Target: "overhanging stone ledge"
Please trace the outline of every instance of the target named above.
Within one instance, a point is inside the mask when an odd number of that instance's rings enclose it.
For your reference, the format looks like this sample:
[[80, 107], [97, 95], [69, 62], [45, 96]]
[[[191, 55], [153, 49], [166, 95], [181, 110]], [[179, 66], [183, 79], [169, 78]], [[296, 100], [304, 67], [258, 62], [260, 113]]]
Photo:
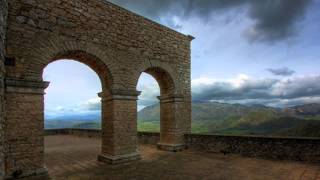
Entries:
[[134, 101], [138, 100], [138, 97], [141, 93], [141, 91], [129, 90], [122, 90], [114, 89], [112, 90], [111, 90], [107, 93], [102, 92], [98, 93], [98, 95], [101, 99], [101, 101], [121, 100], [130, 100]]
[[160, 103], [164, 103], [177, 102], [184, 102], [184, 96], [179, 94], [174, 94], [170, 95], [162, 95], [157, 97], [160, 101]]
[[44, 94], [44, 89], [46, 89], [49, 85], [50, 82], [44, 81], [39, 81], [29, 80], [14, 78], [6, 78], [5, 81], [5, 85], [6, 93], [18, 93], [37, 94]]

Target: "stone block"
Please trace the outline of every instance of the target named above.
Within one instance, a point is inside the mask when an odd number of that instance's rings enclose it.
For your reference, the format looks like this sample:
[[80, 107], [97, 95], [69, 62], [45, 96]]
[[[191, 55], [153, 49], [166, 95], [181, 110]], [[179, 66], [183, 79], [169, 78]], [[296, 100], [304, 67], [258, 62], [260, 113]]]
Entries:
[[126, 163], [142, 159], [139, 152], [135, 152], [133, 153], [122, 155], [99, 155], [98, 157], [98, 161], [103, 162], [110, 164], [119, 164]]

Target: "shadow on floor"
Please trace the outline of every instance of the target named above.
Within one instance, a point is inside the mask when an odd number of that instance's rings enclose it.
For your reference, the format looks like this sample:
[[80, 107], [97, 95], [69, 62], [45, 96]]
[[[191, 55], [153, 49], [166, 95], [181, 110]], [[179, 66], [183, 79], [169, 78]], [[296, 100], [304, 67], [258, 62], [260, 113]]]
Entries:
[[175, 179], [180, 180], [195, 179], [224, 179], [228, 180], [251, 179], [259, 179], [263, 180], [274, 179], [280, 180], [297, 179], [315, 179], [320, 178], [320, 166], [295, 162], [266, 160], [241, 157], [237, 155], [228, 155], [209, 153], [186, 151], [176, 153], [157, 150], [155, 146], [147, 145], [140, 145], [140, 149], [142, 156], [142, 160], [140, 161], [119, 165], [109, 165], [97, 162], [97, 156], [100, 151], [100, 139], [96, 138], [88, 138], [72, 136], [47, 136], [45, 139], [45, 162], [51, 178], [56, 179], [108, 179], [112, 180], [123, 179], [149, 179], [153, 180], [162, 179]]

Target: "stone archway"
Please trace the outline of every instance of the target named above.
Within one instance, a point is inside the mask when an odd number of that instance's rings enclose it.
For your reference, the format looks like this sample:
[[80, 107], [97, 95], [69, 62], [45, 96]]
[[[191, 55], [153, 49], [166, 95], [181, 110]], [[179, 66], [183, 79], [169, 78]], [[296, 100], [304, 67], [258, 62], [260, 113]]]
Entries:
[[[46, 173], [46, 169], [44, 167], [44, 111], [44, 91], [50, 83], [48, 82], [42, 81], [42, 73], [44, 68], [50, 63], [60, 59], [71, 59], [86, 64], [97, 73], [101, 81], [103, 92], [109, 92], [113, 81], [111, 72], [105, 64], [98, 58], [94, 55], [78, 50], [80, 51], [68, 51], [57, 53], [57, 55], [42, 62], [42, 65], [38, 65], [33, 68], [34, 76], [32, 79], [27, 79], [7, 78], [5, 82], [6, 84], [6, 107], [7, 112], [6, 116], [7, 124], [5, 135], [7, 141], [6, 158], [6, 171], [12, 174], [17, 174], [21, 173], [25, 176], [35, 174], [34, 169], [36, 169], [36, 173]], [[108, 119], [112, 117], [103, 117], [102, 120], [103, 124], [108, 123], [110, 127], [113, 125], [109, 123], [117, 118]], [[112, 138], [112, 133], [102, 127], [103, 134], [111, 134], [108, 138]], [[107, 110], [112, 113], [113, 113], [112, 109], [108, 108], [102, 111], [102, 113]], [[111, 147], [117, 143], [109, 143], [107, 147]], [[111, 156], [116, 155], [111, 152], [108, 153]], [[117, 141], [117, 139], [113, 137], [112, 141]], [[37, 77], [37, 75], [41, 75], [41, 77]], [[101, 151], [104, 152], [104, 147]]]
[[160, 96], [158, 96], [160, 103], [160, 141], [158, 144], [158, 148], [165, 150], [173, 151], [177, 151], [181, 150], [185, 148], [184, 137], [185, 129], [184, 124], [188, 123], [185, 118], [181, 113], [184, 113], [185, 107], [185, 96], [181, 92], [179, 88], [179, 84], [174, 78], [174, 71], [169, 67], [163, 66], [165, 67], [159, 67], [162, 65], [158, 64], [156, 66], [152, 66], [148, 67], [144, 70], [142, 72], [146, 73], [152, 76], [157, 82], [160, 88]]
[[103, 90], [100, 94], [102, 101], [102, 148], [99, 160], [111, 163], [119, 163], [139, 159], [139, 153], [137, 149], [137, 98], [140, 92], [136, 91], [137, 80], [142, 72], [146, 72], [154, 76], [160, 84], [162, 91], [160, 98], [162, 111], [161, 116], [163, 120], [161, 138], [158, 147], [168, 150], [180, 150], [184, 145], [183, 135], [190, 132], [191, 122], [190, 52], [190, 43], [193, 38], [177, 32], [103, 0], [93, 0], [89, 2], [84, 0], [75, 1], [63, 0], [57, 1], [53, 0], [39, 1], [1, 0], [3, 13], [0, 19], [5, 20], [4, 27], [0, 27], [1, 41], [0, 51], [1, 65], [0, 80], [0, 95], [1, 105], [4, 113], [0, 113], [0, 145], [0, 169], [4, 166], [4, 173], [0, 173], [0, 177], [11, 177], [17, 173], [21, 176], [36, 175], [46, 172], [43, 160], [43, 121], [44, 117], [43, 106], [43, 93], [48, 84], [42, 80], [42, 70], [48, 63], [61, 58], [73, 59], [84, 63], [96, 71], [100, 78]]

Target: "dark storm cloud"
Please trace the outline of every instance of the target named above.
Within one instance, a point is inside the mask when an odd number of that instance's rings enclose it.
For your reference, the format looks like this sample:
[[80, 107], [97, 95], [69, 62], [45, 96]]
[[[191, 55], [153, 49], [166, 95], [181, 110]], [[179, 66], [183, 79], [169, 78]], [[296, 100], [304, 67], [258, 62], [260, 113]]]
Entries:
[[290, 76], [294, 74], [295, 72], [295, 71], [290, 69], [287, 67], [282, 67], [284, 68], [273, 69], [271, 68], [267, 69], [268, 71], [274, 75], [279, 76]]
[[231, 100], [250, 99], [265, 98], [269, 98], [272, 96], [268, 93], [272, 91], [272, 87], [278, 82], [278, 80], [268, 79], [264, 79], [260, 80], [242, 80], [241, 85], [237, 85], [233, 82], [216, 82], [208, 85], [203, 85], [201, 84], [197, 85], [193, 85], [193, 87], [197, 86], [198, 91], [193, 91], [193, 96], [194, 100], [210, 101], [211, 100]]
[[289, 99], [282, 99], [278, 98], [268, 99], [253, 99], [235, 100], [217, 100], [214, 102], [226, 103], [235, 104], [239, 104], [252, 105], [261, 104], [267, 106], [283, 108], [284, 107], [290, 107], [299, 105], [316, 103], [320, 103], [320, 96], [312, 96], [310, 97], [297, 98]]
[[177, 1], [169, 0], [134, 0], [136, 1], [128, 0], [109, 0], [109, 1], [131, 10], [136, 12], [142, 15], [152, 19], [158, 19], [162, 16], [167, 14], [178, 15], [187, 18], [192, 15], [196, 15], [203, 18], [210, 15], [213, 11], [237, 6], [245, 4], [248, 0], [229, 0], [225, 1], [219, 0], [181, 0]]
[[237, 85], [233, 82], [216, 82], [209, 84], [199, 84], [193, 85], [193, 88], [197, 89], [197, 91], [193, 92], [193, 100], [209, 101], [240, 102], [250, 102], [259, 103], [259, 102], [263, 104], [268, 103], [266, 102], [276, 104], [276, 102], [284, 104], [285, 101], [288, 104], [295, 102], [295, 103], [304, 101], [306, 102], [310, 102], [313, 100], [320, 100], [319, 98], [316, 99], [312, 97], [320, 97], [320, 76], [306, 76], [304, 77], [297, 77], [289, 79], [284, 80], [272, 79], [244, 79], [241, 83]]
[[192, 16], [196, 16], [199, 17], [205, 21], [208, 21], [213, 13], [223, 10], [240, 7], [248, 7], [248, 16], [255, 22], [252, 26], [248, 28], [244, 34], [250, 41], [275, 41], [285, 39], [295, 34], [295, 26], [297, 21], [303, 18], [304, 15], [308, 6], [312, 0], [181, 0], [177, 1], [167, 0], [122, 0], [110, 0], [110, 1], [154, 20], [158, 20], [165, 15], [175, 15], [184, 18], [188, 18]]
[[306, 11], [308, 5], [310, 4], [311, 0], [267, 0], [263, 1], [251, 0], [251, 7], [249, 12], [249, 16], [256, 21], [254, 26], [248, 32], [247, 36], [252, 40], [266, 40], [270, 41], [279, 40], [289, 37], [295, 33], [295, 23], [303, 17]]

